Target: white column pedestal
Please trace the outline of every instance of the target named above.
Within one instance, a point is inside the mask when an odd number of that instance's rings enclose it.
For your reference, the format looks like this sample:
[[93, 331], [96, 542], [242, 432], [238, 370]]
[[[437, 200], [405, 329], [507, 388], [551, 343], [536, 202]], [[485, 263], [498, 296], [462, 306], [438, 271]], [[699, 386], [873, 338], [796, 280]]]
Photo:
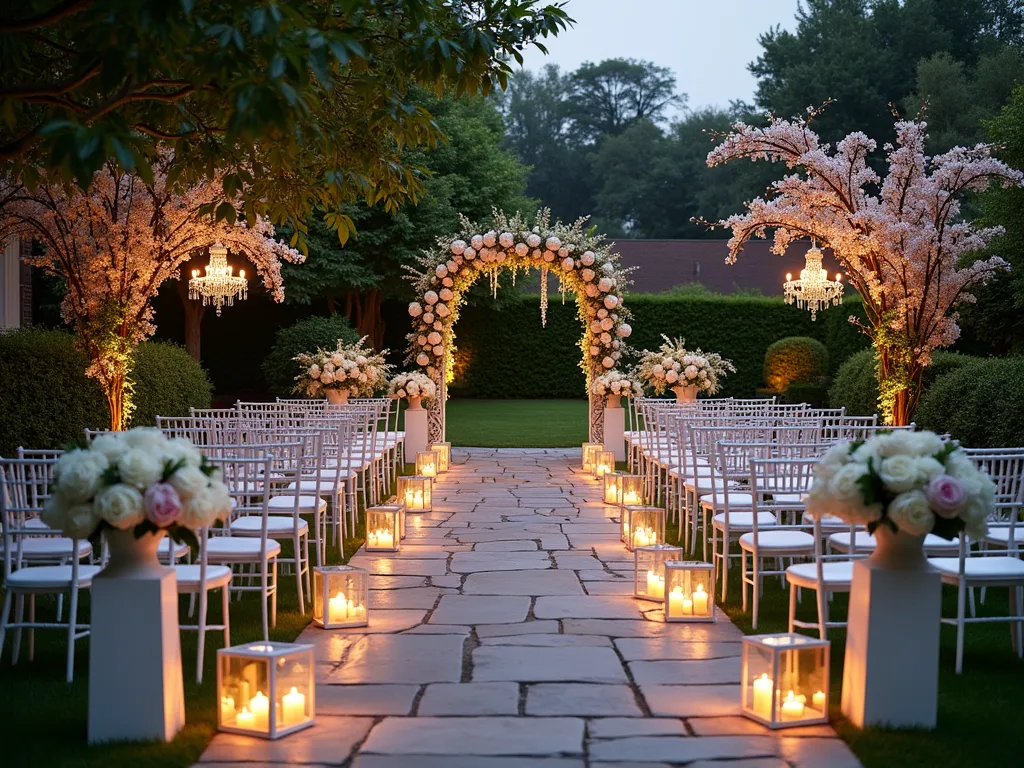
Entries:
[[405, 425], [404, 459], [406, 463], [414, 463], [416, 459], [416, 454], [427, 450], [428, 442], [428, 413], [426, 409], [405, 410]]
[[616, 462], [626, 461], [626, 453], [624, 437], [625, 423], [625, 407], [611, 408], [606, 407], [604, 414], [604, 436], [603, 443], [606, 450], [614, 453]]
[[857, 727], [884, 726], [899, 728], [934, 728], [936, 724], [941, 603], [941, 582], [939, 573], [933, 569], [893, 570], [867, 560], [855, 561], [850, 599], [842, 691], [842, 712]]
[[185, 723], [179, 628], [177, 612], [178, 598], [174, 570], [163, 568], [158, 571], [112, 577], [102, 572], [93, 579], [91, 593], [91, 622], [89, 674], [88, 739], [89, 744], [120, 740], [138, 741], [149, 740], [171, 741]]

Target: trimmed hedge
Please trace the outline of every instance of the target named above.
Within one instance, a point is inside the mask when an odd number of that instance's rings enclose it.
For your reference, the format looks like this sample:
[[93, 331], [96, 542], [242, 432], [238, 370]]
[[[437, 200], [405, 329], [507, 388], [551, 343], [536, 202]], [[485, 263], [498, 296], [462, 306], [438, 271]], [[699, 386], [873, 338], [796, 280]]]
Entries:
[[920, 426], [942, 433], [947, 432], [967, 446], [982, 448], [1023, 446], [1024, 442], [1024, 358], [974, 358], [962, 356], [964, 360], [960, 365], [939, 375], [922, 396], [915, 418]]
[[[878, 411], [878, 388], [875, 373], [874, 350], [869, 348], [856, 353], [839, 368], [829, 392], [829, 402], [831, 407], [846, 407], [846, 412], [851, 415], [872, 415]], [[932, 363], [924, 371], [922, 379], [923, 393], [922, 398], [926, 396], [933, 382], [948, 373], [972, 364], [980, 358], [939, 350], [932, 354]]]
[[[581, 330], [573, 297], [567, 296], [564, 306], [555, 294], [549, 303], [547, 327], [541, 328], [538, 296], [523, 296], [508, 301], [500, 311], [485, 305], [464, 307], [456, 329], [455, 382], [449, 387], [453, 396], [578, 398], [584, 395], [584, 376], [579, 367], [581, 355], [578, 345]], [[821, 340], [830, 335], [841, 354], [859, 344], [857, 330], [845, 321], [852, 308], [844, 306], [821, 313], [817, 322], [811, 322], [810, 315], [775, 298], [713, 295], [675, 296], [636, 294], [625, 297], [625, 305], [632, 314], [633, 335], [628, 341], [635, 350], [656, 348], [661, 342], [660, 334], [684, 337], [688, 346], [719, 352], [734, 362], [739, 372], [724, 379], [722, 396], [751, 396], [761, 383], [765, 351], [773, 341], [794, 335], [809, 336]]]
[[[84, 374], [89, 359], [75, 345], [73, 335], [65, 331], [28, 328], [0, 334], [0, 411], [3, 415], [3, 428], [0, 432], [0, 455], [12, 456], [17, 447], [58, 448], [82, 437], [83, 428], [105, 428], [109, 426], [109, 412], [100, 385]], [[211, 400], [211, 385], [202, 368], [178, 346], [160, 342], [144, 342], [136, 348], [136, 357], [133, 426], [154, 423], [156, 414], [171, 416], [187, 414], [189, 406], [207, 407]]]
[[293, 394], [296, 376], [298, 372], [297, 365], [293, 358], [303, 352], [315, 352], [317, 348], [334, 349], [339, 339], [349, 344], [359, 340], [357, 333], [342, 315], [314, 316], [301, 320], [290, 326], [277, 331], [270, 351], [262, 363], [262, 371], [271, 393], [280, 396], [288, 396]]
[[763, 369], [764, 380], [768, 389], [777, 392], [785, 392], [793, 383], [815, 383], [827, 376], [829, 371], [829, 354], [824, 344], [816, 339], [809, 337], [788, 337], [770, 344], [765, 354]]

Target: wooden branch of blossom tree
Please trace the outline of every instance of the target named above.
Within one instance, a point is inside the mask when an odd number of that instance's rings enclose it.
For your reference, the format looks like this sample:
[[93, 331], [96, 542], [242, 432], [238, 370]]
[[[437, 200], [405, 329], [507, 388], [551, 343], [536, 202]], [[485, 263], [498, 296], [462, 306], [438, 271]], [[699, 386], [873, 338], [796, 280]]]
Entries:
[[9, 20], [0, 24], [0, 33], [8, 33], [23, 32], [43, 27], [51, 26], [77, 13], [90, 4], [91, 0], [65, 0], [45, 12], [37, 15], [19, 20]]

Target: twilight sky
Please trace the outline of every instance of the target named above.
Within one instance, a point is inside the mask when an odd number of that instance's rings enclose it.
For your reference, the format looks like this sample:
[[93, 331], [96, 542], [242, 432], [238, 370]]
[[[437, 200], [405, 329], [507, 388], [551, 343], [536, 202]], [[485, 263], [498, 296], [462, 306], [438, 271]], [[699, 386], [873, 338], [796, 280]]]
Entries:
[[525, 55], [525, 68], [536, 70], [552, 62], [564, 70], [573, 70], [585, 61], [597, 62], [606, 58], [632, 58], [649, 60], [674, 70], [678, 91], [687, 94], [689, 109], [710, 105], [727, 106], [731, 99], [752, 100], [756, 81], [746, 68], [761, 52], [757, 36], [778, 24], [786, 29], [795, 30], [795, 15], [799, 0], [569, 0], [565, 10], [576, 20], [576, 25], [547, 43], [549, 56], [533, 48]]

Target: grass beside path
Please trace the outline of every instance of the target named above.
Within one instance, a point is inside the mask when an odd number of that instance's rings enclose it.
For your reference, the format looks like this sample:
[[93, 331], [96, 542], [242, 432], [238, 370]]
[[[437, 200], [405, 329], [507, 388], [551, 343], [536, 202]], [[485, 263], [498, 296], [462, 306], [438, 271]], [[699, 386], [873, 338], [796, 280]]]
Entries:
[[585, 399], [573, 400], [498, 400], [452, 399], [447, 403], [447, 437], [454, 446], [487, 447], [516, 447], [535, 448], [580, 446], [588, 438], [588, 403]]

